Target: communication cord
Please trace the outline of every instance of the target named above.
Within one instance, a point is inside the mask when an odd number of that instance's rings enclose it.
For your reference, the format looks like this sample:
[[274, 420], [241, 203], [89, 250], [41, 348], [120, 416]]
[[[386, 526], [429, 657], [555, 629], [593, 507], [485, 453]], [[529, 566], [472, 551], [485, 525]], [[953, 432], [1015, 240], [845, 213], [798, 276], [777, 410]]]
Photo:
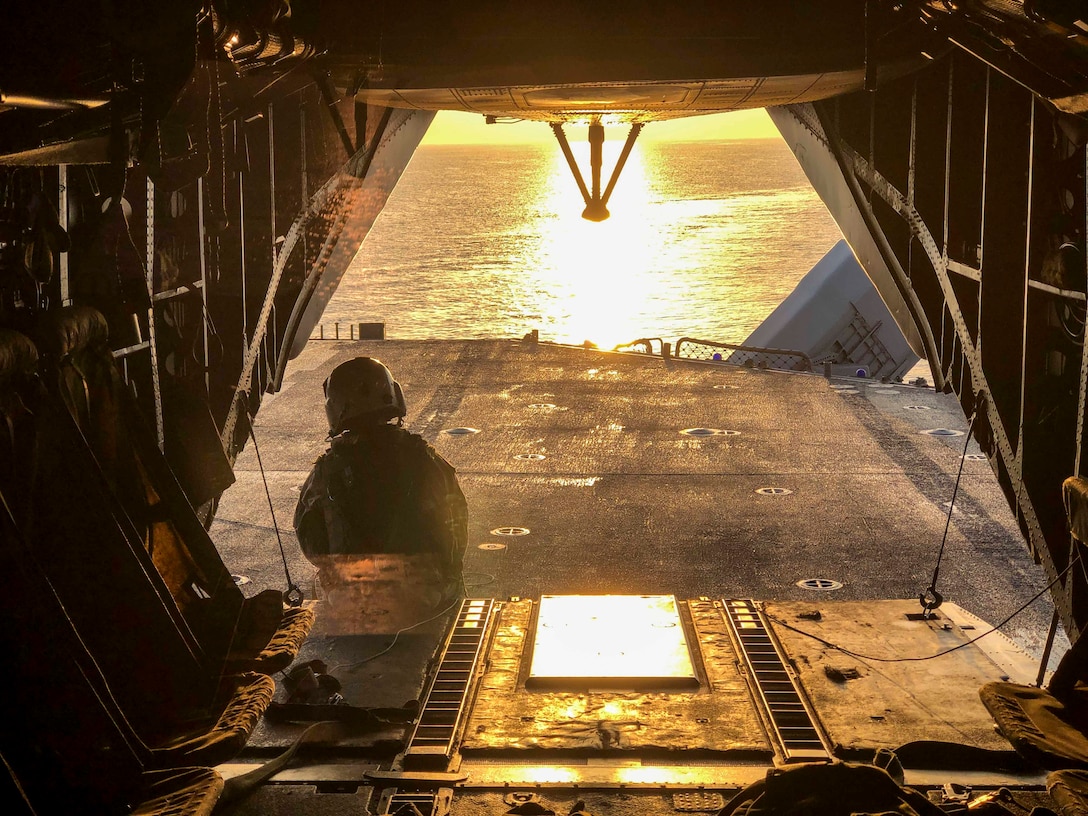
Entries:
[[387, 653], [393, 649], [402, 633], [409, 631], [439, 618], [445, 615], [461, 602], [461, 598], [455, 598], [450, 604], [434, 615], [426, 619], [400, 629], [395, 633], [393, 639], [386, 648], [354, 663], [336, 666], [337, 670], [345, 668], [349, 669], [353, 669], [365, 664]]
[[1078, 554], [1050, 583], [1010, 614], [997, 625], [966, 641], [948, 649], [930, 655], [909, 657], [898, 657], [894, 658], [869, 655], [857, 652], [830, 642], [812, 632], [798, 628], [782, 619], [764, 612], [766, 617], [784, 628], [817, 641], [827, 647], [849, 656], [868, 661], [887, 663], [922, 662], [938, 658], [957, 651], [975, 643], [1001, 629], [1062, 580], [1074, 565], [1081, 560]]

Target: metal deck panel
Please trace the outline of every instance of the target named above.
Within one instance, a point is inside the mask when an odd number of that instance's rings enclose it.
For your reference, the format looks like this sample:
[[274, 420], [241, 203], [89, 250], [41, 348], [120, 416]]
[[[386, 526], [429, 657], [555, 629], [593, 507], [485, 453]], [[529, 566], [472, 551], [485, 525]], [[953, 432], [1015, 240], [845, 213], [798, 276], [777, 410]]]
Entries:
[[[906, 615], [918, 613], [916, 602], [906, 600], [878, 602], [804, 603], [768, 603], [765, 608], [772, 628], [780, 640], [837, 751], [870, 753], [877, 748], [895, 749], [914, 742], [958, 744], [996, 751], [1010, 751], [1009, 743], [995, 731], [993, 722], [976, 693], [984, 683], [1008, 678], [1008, 673], [985, 653], [982, 642], [963, 647], [966, 642], [986, 631], [988, 627], [964, 629], [940, 609], [935, 620], [909, 620]], [[1016, 682], [1033, 681], [1034, 666], [1024, 658]], [[857, 653], [844, 654], [794, 630], [804, 631]], [[958, 647], [957, 651], [929, 660], [894, 661], [933, 655]], [[820, 620], [811, 620], [813, 609], [820, 612]]]
[[462, 748], [465, 758], [484, 762], [499, 755], [534, 765], [552, 765], [573, 754], [596, 757], [608, 755], [633, 762], [642, 753], [699, 756], [770, 761], [773, 753], [749, 696], [720, 608], [710, 601], [680, 602], [690, 613], [693, 645], [697, 642], [704, 678], [699, 689], [670, 691], [557, 690], [527, 691], [525, 685], [531, 640], [533, 603], [526, 600], [503, 603], [497, 631], [466, 730]]
[[532, 641], [532, 655], [526, 685], [533, 688], [551, 688], [576, 691], [582, 688], [606, 688], [655, 690], [697, 687], [698, 683], [675, 597], [662, 595], [544, 596], [538, 601], [538, 613]]

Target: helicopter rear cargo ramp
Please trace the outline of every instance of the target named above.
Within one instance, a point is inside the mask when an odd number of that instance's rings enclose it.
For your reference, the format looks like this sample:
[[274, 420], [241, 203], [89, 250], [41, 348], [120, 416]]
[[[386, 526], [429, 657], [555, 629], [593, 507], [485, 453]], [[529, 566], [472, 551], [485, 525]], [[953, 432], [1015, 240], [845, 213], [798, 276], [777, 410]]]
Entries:
[[[389, 366], [408, 396], [407, 428], [422, 434], [456, 467], [471, 510], [465, 580], [468, 597], [487, 599], [486, 630], [469, 683], [444, 702], [435, 722], [451, 724], [399, 772], [435, 773], [448, 737], [459, 764], [454, 786], [471, 790], [528, 786], [735, 787], [761, 777], [770, 765], [830, 756], [865, 759], [883, 747], [905, 752], [916, 778], [935, 779], [934, 764], [968, 778], [1004, 784], [1038, 784], [1040, 777], [1009, 771], [1011, 753], [977, 698], [979, 685], [1002, 678], [1033, 681], [1051, 611], [1041, 574], [1033, 563], [983, 454], [964, 435], [968, 426], [952, 398], [908, 385], [759, 370], [518, 341], [312, 342], [289, 370], [282, 392], [266, 399], [255, 428], [278, 519], [289, 519], [309, 466], [325, 447], [321, 384], [335, 365], [357, 355], [376, 356]], [[341, 613], [321, 616], [328, 599], [287, 529], [283, 532], [289, 567], [316, 602], [319, 622], [299, 659], [324, 659], [353, 706], [389, 706], [427, 697], [452, 620], [448, 616], [405, 632], [370, 618], [351, 636]], [[588, 666], [587, 653], [543, 637], [551, 664], [533, 663], [548, 599], [573, 597], [601, 613], [611, 597], [640, 598], [674, 609], [678, 620], [657, 627], [682, 631], [690, 665], [670, 658], [640, 674]], [[256, 589], [283, 581], [257, 460], [248, 449], [235, 467], [239, 482], [224, 497], [212, 532], [232, 567]], [[411, 727], [353, 741], [354, 759], [285, 770], [277, 782], [371, 786], [413, 739]], [[264, 723], [249, 744], [258, 753], [289, 744], [302, 726]], [[915, 599], [929, 586], [948, 522], [939, 586], [948, 601], [928, 620]], [[1022, 606], [1004, 631], [970, 642]], [[567, 623], [567, 632], [601, 630], [599, 622]], [[605, 656], [622, 651], [612, 637]], [[955, 507], [948, 510], [961, 467]]]
[[[369, 753], [358, 740], [341, 743], [342, 754], [328, 754], [273, 777], [283, 796], [295, 785], [344, 788], [447, 786], [459, 796], [491, 791], [657, 791], [734, 791], [763, 777], [769, 768], [833, 759], [872, 763], [881, 751], [894, 751], [911, 785], [1042, 788], [1046, 774], [1024, 764], [996, 731], [976, 692], [985, 683], [1007, 678], [1028, 681], [1033, 663], [1008, 642], [976, 642], [980, 621], [951, 603], [927, 619], [914, 612], [913, 601], [830, 602], [818, 614], [810, 605], [733, 599], [676, 599], [669, 596], [548, 596], [539, 600], [464, 599], [420, 694], [421, 705], [414, 724], [405, 727], [399, 754], [374, 743]], [[570, 659], [554, 664], [549, 629], [560, 629]], [[221, 769], [230, 776], [253, 767], [242, 761]], [[382, 683], [381, 674], [371, 673], [369, 683]], [[930, 661], [914, 658], [944, 653]]]
[[[542, 644], [549, 635], [551, 598], [505, 602], [502, 608], [461, 745], [474, 784], [490, 756], [533, 766], [556, 756], [596, 753], [645, 758], [644, 768], [682, 752], [733, 764], [811, 761], [832, 757], [869, 761], [879, 749], [906, 751], [917, 763], [923, 751], [956, 746], [977, 751], [1009, 752], [1009, 744], [994, 732], [992, 720], [978, 699], [977, 688], [1018, 670], [1021, 682], [1030, 679], [1031, 661], [994, 653], [969, 642], [976, 633], [973, 621], [955, 606], [924, 620], [908, 601], [830, 603], [817, 618], [811, 606], [792, 603], [759, 603], [749, 600], [692, 600], [677, 602], [666, 596], [570, 596], [580, 621], [563, 635], [569, 658], [543, 689], [533, 679]], [[695, 667], [692, 684], [677, 684], [671, 643], [661, 643], [654, 630], [679, 639]], [[639, 666], [604, 678], [598, 660], [612, 666], [624, 665], [623, 649], [636, 638], [643, 645], [634, 652]], [[679, 610], [673, 623], [649, 619], [630, 610], [664, 604]], [[951, 650], [956, 651], [930, 661], [892, 661]], [[873, 652], [846, 654], [825, 646], [830, 642]], [[489, 768], [488, 773], [512, 781], [517, 773]]]

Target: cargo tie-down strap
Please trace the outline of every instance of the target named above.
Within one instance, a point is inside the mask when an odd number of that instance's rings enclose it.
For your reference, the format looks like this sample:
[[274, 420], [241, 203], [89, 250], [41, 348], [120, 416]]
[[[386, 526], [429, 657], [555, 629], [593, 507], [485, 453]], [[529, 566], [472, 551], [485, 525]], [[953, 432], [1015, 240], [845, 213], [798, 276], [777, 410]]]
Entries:
[[220, 811], [225, 806], [238, 803], [250, 795], [264, 782], [288, 766], [300, 748], [305, 744], [334, 744], [346, 735], [348, 728], [343, 722], [317, 722], [307, 728], [288, 749], [278, 756], [244, 774], [227, 780], [218, 804]]

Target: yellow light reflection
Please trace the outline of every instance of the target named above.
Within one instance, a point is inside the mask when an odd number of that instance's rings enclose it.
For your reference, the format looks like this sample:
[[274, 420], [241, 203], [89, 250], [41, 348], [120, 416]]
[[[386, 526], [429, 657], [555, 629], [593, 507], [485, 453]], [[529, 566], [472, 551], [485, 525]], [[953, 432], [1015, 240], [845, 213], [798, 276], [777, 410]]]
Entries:
[[[545, 596], [540, 599], [538, 625], [534, 642], [530, 679], [553, 678], [645, 678], [694, 679], [694, 671], [674, 598], [670, 596]], [[622, 701], [610, 701], [601, 708], [602, 715], [612, 718], [624, 712]], [[576, 704], [584, 708], [584, 699]]]
[[[539, 294], [553, 302], [543, 312], [553, 322], [542, 329], [547, 338], [576, 345], [588, 340], [606, 349], [644, 337], [656, 286], [654, 273], [661, 265], [655, 262], [662, 248], [654, 238], [660, 233], [651, 220], [650, 204], [653, 195], [641, 152], [636, 143], [609, 201], [610, 219], [596, 224], [580, 217], [585, 206], [575, 181], [557, 147], [550, 176], [542, 190], [541, 210], [555, 215], [545, 223], [535, 258], [530, 258], [530, 273]], [[619, 141], [605, 141], [601, 188], [605, 188], [622, 146]], [[572, 144], [586, 183], [590, 187], [587, 144]]]
[[690, 769], [680, 768], [657, 767], [620, 767], [615, 769], [616, 780], [621, 784], [652, 784], [656, 785], [681, 784], [688, 782], [692, 775]]
[[529, 766], [518, 768], [518, 775], [525, 784], [572, 783], [579, 781], [581, 775], [576, 769], [553, 766]]
[[565, 709], [564, 714], [567, 720], [575, 720], [581, 717], [585, 713], [586, 709], [584, 701], [580, 701], [570, 705]]

